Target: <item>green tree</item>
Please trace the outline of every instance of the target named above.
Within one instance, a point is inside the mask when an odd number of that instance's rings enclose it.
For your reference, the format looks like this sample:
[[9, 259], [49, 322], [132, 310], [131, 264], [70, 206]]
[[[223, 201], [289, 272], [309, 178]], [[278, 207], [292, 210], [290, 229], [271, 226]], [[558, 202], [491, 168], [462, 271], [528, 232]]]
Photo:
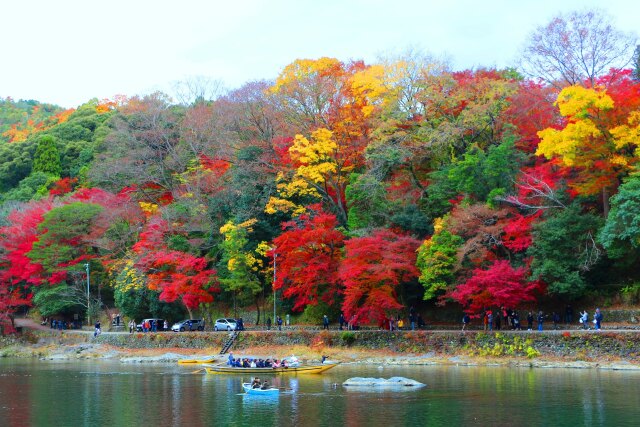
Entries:
[[219, 230], [224, 235], [224, 239], [219, 246], [222, 251], [222, 255], [218, 271], [220, 283], [223, 289], [231, 293], [243, 303], [254, 301], [258, 310], [258, 322], [260, 313], [260, 308], [256, 298], [263, 290], [259, 275], [263, 262], [248, 248], [249, 244], [248, 234], [252, 232], [252, 227], [257, 220], [250, 220], [235, 225], [231, 220]]
[[611, 200], [611, 209], [607, 218], [604, 226], [599, 235], [599, 240], [607, 251], [608, 255], [613, 258], [620, 258], [633, 254], [637, 256], [640, 249], [640, 175], [631, 175], [619, 188], [618, 192]]
[[0, 144], [0, 191], [7, 191], [18, 185], [20, 181], [29, 175], [32, 170], [34, 153], [37, 145], [31, 141], [24, 141], [26, 142], [7, 144]]
[[33, 172], [44, 172], [56, 176], [60, 176], [62, 169], [60, 158], [60, 154], [57, 147], [55, 138], [48, 135], [46, 135], [41, 137], [38, 141], [33, 163]]
[[4, 194], [1, 200], [8, 201], [10, 200], [27, 202], [37, 196], [41, 196], [46, 195], [51, 185], [60, 178], [43, 172], [35, 172], [20, 181], [19, 185]]
[[38, 228], [41, 233], [37, 242], [33, 243], [33, 249], [27, 254], [30, 259], [40, 264], [49, 272], [60, 271], [62, 265], [68, 265], [80, 256], [89, 253], [91, 249], [84, 245], [85, 239], [90, 233], [93, 220], [103, 209], [100, 205], [78, 202], [74, 203], [55, 208], [44, 215], [44, 219]]
[[185, 309], [178, 303], [168, 303], [160, 301], [158, 292], [150, 290], [145, 287], [138, 289], [133, 289], [123, 290], [119, 288], [115, 288], [114, 295], [115, 304], [124, 316], [138, 320], [149, 317], [153, 317], [166, 319], [170, 321], [177, 321], [185, 316]]
[[[37, 307], [41, 315], [47, 317], [59, 314], [70, 314], [74, 312], [82, 311], [86, 311], [86, 295], [76, 293], [73, 287], [66, 284], [61, 284], [53, 287], [47, 286], [36, 287], [33, 299], [34, 306]], [[78, 304], [83, 301], [85, 304]], [[84, 301], [80, 300], [84, 297]]]
[[345, 193], [347, 201], [347, 206], [349, 206], [347, 224], [350, 230], [364, 229], [380, 227], [384, 226], [388, 218], [388, 203], [386, 199], [386, 190], [382, 182], [381, 182], [372, 175], [366, 174], [351, 174], [350, 183], [346, 188]]
[[523, 158], [522, 154], [515, 149], [513, 137], [509, 136], [499, 145], [490, 146], [486, 151], [475, 145], [469, 148], [462, 158], [455, 161], [432, 174], [434, 182], [428, 189], [429, 194], [428, 198], [430, 209], [436, 215], [442, 215], [449, 207], [448, 200], [452, 199], [461, 194], [471, 197], [476, 200], [491, 202], [490, 197], [499, 192], [508, 192], [513, 186], [514, 178], [518, 172]]
[[456, 253], [463, 242], [462, 238], [449, 232], [443, 228], [445, 221], [438, 219], [436, 222], [436, 231], [430, 239], [425, 240], [418, 250], [417, 262], [417, 266], [420, 272], [419, 282], [423, 285], [425, 291], [424, 296], [424, 300], [428, 300], [433, 298], [447, 289], [454, 282], [455, 276], [455, 267], [457, 263]]
[[532, 278], [541, 279], [548, 284], [548, 292], [553, 295], [560, 295], [572, 298], [576, 298], [583, 295], [588, 286], [587, 273], [592, 272], [600, 259], [600, 252], [593, 238], [602, 224], [601, 217], [590, 212], [583, 212], [578, 204], [574, 203], [567, 208], [555, 213], [544, 221], [535, 225], [533, 235], [533, 242], [526, 253], [534, 258], [531, 264]]

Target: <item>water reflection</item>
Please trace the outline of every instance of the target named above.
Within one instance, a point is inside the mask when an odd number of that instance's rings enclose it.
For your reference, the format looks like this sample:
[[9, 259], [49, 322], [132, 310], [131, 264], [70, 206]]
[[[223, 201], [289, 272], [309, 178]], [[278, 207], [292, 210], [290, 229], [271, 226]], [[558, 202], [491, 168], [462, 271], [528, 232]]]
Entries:
[[[192, 374], [193, 369], [164, 365], [124, 365], [106, 362], [58, 363], [0, 360], [0, 425], [13, 427], [27, 425], [42, 426], [151, 425], [155, 427], [185, 425], [192, 427], [216, 425], [348, 425], [510, 425], [571, 425], [631, 425], [636, 422], [640, 404], [640, 373], [589, 370], [450, 367], [385, 367], [382, 372], [375, 368], [340, 366], [321, 375], [275, 376], [265, 378], [274, 386], [284, 390], [276, 397], [244, 395], [241, 384], [250, 380], [250, 376]], [[383, 377], [404, 376], [424, 383], [428, 386], [401, 392], [386, 390], [369, 393], [342, 387], [342, 382], [353, 376]]]

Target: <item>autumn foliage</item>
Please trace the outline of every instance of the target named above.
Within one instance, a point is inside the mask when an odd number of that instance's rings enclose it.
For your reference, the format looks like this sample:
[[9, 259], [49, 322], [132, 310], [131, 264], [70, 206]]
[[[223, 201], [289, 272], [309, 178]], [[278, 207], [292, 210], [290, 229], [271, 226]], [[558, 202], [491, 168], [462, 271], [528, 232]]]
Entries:
[[376, 230], [370, 236], [349, 239], [345, 244], [345, 258], [339, 270], [339, 276], [344, 285], [344, 296], [343, 311], [348, 318], [355, 316], [356, 321], [363, 322], [373, 321], [381, 324], [403, 307], [398, 298], [399, 291], [401, 286], [415, 281], [419, 273], [416, 267], [416, 251], [421, 242], [411, 237], [397, 234], [389, 230]]
[[463, 306], [466, 312], [473, 314], [480, 313], [491, 307], [517, 307], [523, 303], [534, 301], [542, 289], [542, 284], [536, 281], [532, 282], [527, 281], [528, 272], [526, 267], [513, 268], [507, 260], [497, 260], [486, 269], [476, 269], [472, 271], [472, 276], [446, 295]]
[[[640, 71], [614, 69], [602, 75], [574, 76], [549, 82], [527, 78], [514, 69], [451, 70], [448, 63], [415, 52], [373, 64], [329, 58], [299, 59], [284, 67], [275, 79], [249, 83], [235, 90], [216, 92], [195, 85], [179, 105], [163, 93], [91, 101], [71, 111], [32, 101], [0, 100], [0, 320], [6, 328], [14, 311], [37, 300], [45, 287], [73, 288], [90, 267], [90, 298], [128, 310], [127, 317], [158, 315], [164, 310], [221, 312], [241, 316], [244, 309], [257, 313], [262, 323], [274, 297], [277, 308], [302, 313], [309, 322], [322, 309], [370, 324], [405, 315], [408, 304], [420, 309], [452, 302], [472, 315], [493, 307], [532, 305], [560, 295], [569, 299], [598, 294], [603, 276], [616, 283], [637, 283], [640, 275], [635, 269], [640, 253], [632, 238], [638, 234], [632, 213], [638, 196], [635, 181], [640, 165]], [[76, 302], [71, 310], [89, 310], [90, 302]]]
[[329, 304], [333, 303], [341, 292], [341, 288], [338, 274], [345, 238], [344, 234], [336, 230], [337, 220], [335, 216], [319, 210], [309, 214], [301, 215], [298, 220], [283, 223], [283, 233], [273, 241], [274, 247], [270, 254], [277, 257], [277, 279], [275, 283], [275, 289], [283, 289], [285, 297], [294, 299], [294, 310], [302, 310], [305, 306], [317, 304], [321, 300]]
[[199, 304], [213, 302], [213, 294], [219, 290], [215, 278], [215, 270], [207, 268], [208, 262], [205, 258], [174, 250], [170, 250], [165, 243], [165, 235], [168, 231], [166, 222], [154, 216], [148, 223], [139, 240], [133, 247], [133, 251], [139, 255], [135, 266], [147, 275], [147, 285], [150, 289], [160, 291], [160, 299], [167, 302], [180, 301], [189, 309], [197, 308]]

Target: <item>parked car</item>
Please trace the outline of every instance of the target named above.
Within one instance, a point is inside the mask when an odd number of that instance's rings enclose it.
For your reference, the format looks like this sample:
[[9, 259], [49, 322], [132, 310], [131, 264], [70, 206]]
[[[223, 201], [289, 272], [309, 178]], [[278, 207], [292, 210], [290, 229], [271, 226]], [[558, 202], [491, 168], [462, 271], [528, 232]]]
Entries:
[[139, 333], [143, 331], [143, 324], [147, 321], [151, 322], [151, 321], [155, 322], [156, 327], [156, 331], [164, 331], [164, 324], [165, 320], [164, 319], [154, 318], [145, 318], [147, 319], [143, 319], [140, 323], [136, 325], [136, 329]]
[[175, 332], [193, 331], [197, 330], [198, 331], [204, 331], [205, 323], [204, 319], [186, 319], [181, 321], [174, 324], [170, 329]]
[[237, 322], [236, 319], [230, 318], [221, 318], [216, 320], [214, 326], [214, 330], [217, 331], [225, 330], [227, 331], [236, 330], [237, 326]]

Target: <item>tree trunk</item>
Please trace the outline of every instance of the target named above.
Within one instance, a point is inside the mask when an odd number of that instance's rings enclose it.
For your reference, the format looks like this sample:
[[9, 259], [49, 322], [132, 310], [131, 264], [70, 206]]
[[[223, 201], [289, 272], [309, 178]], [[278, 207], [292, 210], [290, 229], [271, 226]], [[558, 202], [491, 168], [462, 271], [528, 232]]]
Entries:
[[261, 312], [260, 310], [259, 299], [256, 295], [255, 303], [257, 311], [257, 314], [256, 325], [259, 325], [260, 323]]
[[607, 187], [603, 187], [602, 191], [602, 195], [603, 213], [605, 219], [608, 217], [609, 209], [610, 208], [609, 203], [609, 198], [608, 191]]

